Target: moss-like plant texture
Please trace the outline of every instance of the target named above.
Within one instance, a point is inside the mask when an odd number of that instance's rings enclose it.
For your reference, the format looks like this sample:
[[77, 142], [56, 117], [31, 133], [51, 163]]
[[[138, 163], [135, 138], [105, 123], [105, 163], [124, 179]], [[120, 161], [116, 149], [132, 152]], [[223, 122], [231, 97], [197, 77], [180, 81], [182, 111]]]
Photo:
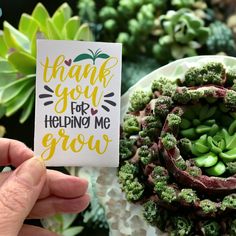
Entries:
[[21, 110], [20, 121], [22, 123], [29, 117], [33, 109], [34, 102], [36, 63], [36, 39], [73, 40], [92, 40], [93, 38], [92, 34], [87, 24], [80, 24], [80, 20], [78, 16], [72, 17], [72, 11], [70, 7], [67, 3], [62, 4], [55, 12], [52, 17], [41, 3], [38, 3], [31, 15], [25, 14], [21, 16], [18, 29], [15, 28], [7, 22], [4, 22], [2, 31], [0, 31], [0, 118], [4, 115], [10, 116], [20, 110]]
[[218, 62], [210, 62], [201, 66], [189, 68], [183, 78], [172, 80], [162, 77], [152, 82], [151, 91], [136, 91], [130, 98], [130, 108], [125, 118], [121, 136], [121, 166], [118, 173], [119, 180], [128, 200], [140, 204], [144, 204], [143, 217], [151, 224], [172, 235], [234, 235], [236, 211], [236, 98], [235, 86], [236, 71]]

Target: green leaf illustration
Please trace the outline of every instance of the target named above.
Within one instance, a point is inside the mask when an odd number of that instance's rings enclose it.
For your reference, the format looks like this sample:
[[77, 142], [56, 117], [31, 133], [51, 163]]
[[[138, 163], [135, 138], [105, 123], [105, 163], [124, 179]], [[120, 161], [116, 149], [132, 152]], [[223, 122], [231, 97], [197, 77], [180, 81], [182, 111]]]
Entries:
[[98, 55], [97, 58], [99, 58], [106, 59], [110, 57], [108, 54], [102, 53]]
[[84, 53], [85, 54], [80, 54], [72, 61], [75, 62], [76, 62], [87, 59], [92, 59], [93, 61], [93, 57], [91, 55]]

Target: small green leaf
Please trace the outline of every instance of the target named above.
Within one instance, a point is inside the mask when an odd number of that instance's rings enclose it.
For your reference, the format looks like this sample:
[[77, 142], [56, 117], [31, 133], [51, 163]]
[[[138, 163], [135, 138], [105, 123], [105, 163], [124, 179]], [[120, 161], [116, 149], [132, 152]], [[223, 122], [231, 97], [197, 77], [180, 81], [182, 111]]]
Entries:
[[47, 19], [50, 17], [49, 14], [46, 9], [42, 4], [43, 3], [38, 3], [34, 9], [32, 15], [33, 18], [38, 22], [40, 26], [40, 30], [46, 34], [47, 36]]
[[64, 230], [70, 227], [70, 225], [74, 222], [77, 217], [77, 214], [62, 214], [61, 217], [62, 215], [63, 228]]
[[30, 42], [28, 38], [23, 34], [12, 26], [7, 22], [5, 21], [3, 25], [4, 27], [4, 40], [6, 44], [9, 49], [17, 49], [21, 51], [25, 51], [30, 53]]
[[72, 11], [70, 7], [67, 3], [62, 4], [58, 9], [57, 9], [52, 17], [52, 20], [58, 31], [61, 32], [65, 23], [69, 20], [72, 14]]
[[16, 69], [23, 73], [28, 74], [35, 74], [36, 70], [36, 59], [29, 54], [25, 53], [26, 52], [21, 52], [15, 51], [9, 55], [8, 60]]
[[83, 227], [82, 226], [78, 226], [76, 227], [72, 227], [64, 231], [63, 232], [63, 236], [76, 236], [83, 231]]
[[35, 94], [33, 94], [25, 104], [24, 103], [22, 114], [21, 112], [20, 120], [19, 120], [21, 124], [25, 122], [28, 119], [32, 112], [34, 105]]
[[36, 58], [37, 46], [37, 32], [33, 37], [31, 41], [31, 47], [30, 45], [31, 51], [31, 55], [35, 58]]
[[0, 56], [4, 58], [6, 57], [7, 51], [8, 51], [7, 46], [4, 40], [3, 35], [3, 31], [0, 31]]
[[97, 58], [99, 58], [106, 59], [110, 57], [108, 54], [102, 53], [98, 55]]
[[28, 76], [21, 79], [19, 79], [10, 84], [9, 84], [5, 87], [3, 89], [0, 101], [0, 103], [4, 104], [5, 103], [9, 102], [16, 97], [17, 97], [20, 92], [29, 84], [31, 84], [31, 85], [35, 83], [33, 76]]
[[81, 26], [76, 33], [74, 37], [74, 40], [79, 40], [90, 41], [94, 41], [94, 38], [92, 33], [90, 29], [88, 24], [85, 24], [81, 25]]
[[[0, 88], [1, 88], [13, 82], [18, 79], [20, 75], [18, 71], [6, 60], [1, 60], [0, 58]], [[2, 90], [1, 91], [2, 93]]]
[[73, 17], [68, 20], [64, 26], [63, 31], [63, 33], [66, 39], [71, 40], [73, 40], [75, 35], [76, 35], [76, 33], [80, 26], [80, 18], [77, 16], [75, 16]]
[[7, 60], [3, 59], [0, 58], [0, 72], [6, 72], [4, 73], [11, 72], [17, 72], [17, 71]]
[[1, 69], [0, 72], [0, 88], [1, 88], [17, 80], [18, 76], [18, 73], [16, 72], [1, 72]]
[[64, 16], [62, 11], [56, 11], [53, 16], [52, 19], [54, 25], [57, 29], [60, 33], [61, 32], [65, 23], [65, 21]]
[[30, 40], [30, 41], [35, 37], [33, 36], [37, 33], [38, 29], [38, 24], [36, 20], [31, 16], [27, 14], [23, 13], [20, 19], [19, 28], [20, 32], [21, 32], [27, 36]]
[[64, 15], [65, 22], [69, 20], [72, 14], [72, 10], [71, 7], [67, 4], [69, 3], [64, 2], [66, 3], [63, 3], [56, 11], [56, 12], [58, 11], [62, 11], [63, 13], [63, 17]]
[[35, 85], [29, 84], [26, 86], [25, 86], [23, 90], [13, 99], [8, 103], [6, 105], [6, 116], [8, 117], [12, 115], [22, 107], [28, 100], [31, 96], [34, 96]]
[[47, 25], [48, 33], [48, 37], [49, 39], [53, 39], [55, 40], [60, 39], [60, 35], [59, 32], [55, 26], [52, 20], [53, 19], [47, 19]]
[[76, 62], [87, 59], [92, 59], [93, 61], [93, 57], [91, 55], [87, 54], [83, 53], [85, 54], [81, 54], [76, 57], [73, 61], [74, 62]]

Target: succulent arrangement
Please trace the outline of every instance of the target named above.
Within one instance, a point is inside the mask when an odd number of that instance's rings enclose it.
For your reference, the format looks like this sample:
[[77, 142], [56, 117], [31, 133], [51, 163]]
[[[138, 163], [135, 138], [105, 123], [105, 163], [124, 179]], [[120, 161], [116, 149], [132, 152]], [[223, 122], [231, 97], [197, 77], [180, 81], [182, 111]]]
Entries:
[[10, 116], [20, 110], [22, 112], [19, 120], [22, 124], [30, 115], [34, 106], [35, 79], [36, 69], [36, 39], [47, 39], [84, 40], [92, 40], [93, 36], [87, 24], [81, 24], [78, 16], [72, 17], [72, 11], [69, 5], [65, 3], [60, 6], [51, 17], [45, 7], [39, 2], [33, 11], [32, 15], [24, 14], [21, 16], [18, 29], [15, 28], [7, 22], [4, 22], [3, 29], [0, 34], [0, 110], [1, 116], [5, 115]]
[[[175, 25], [177, 24], [174, 16], [171, 21], [163, 26], [160, 22], [159, 17], [163, 15], [163, 18], [167, 13], [167, 9], [174, 8], [177, 12], [174, 14], [181, 14], [184, 12], [178, 13], [178, 10], [184, 8], [188, 8], [191, 12], [195, 20], [200, 21], [200, 26], [197, 24], [189, 24], [185, 22], [186, 19], [181, 21], [191, 28], [191, 33], [195, 34], [204, 23], [201, 19], [194, 15], [193, 11], [197, 9], [202, 11], [206, 8], [206, 4], [200, 0], [185, 1], [181, 0], [177, 0], [165, 1], [161, 0], [153, 1], [148, 0], [128, 1], [111, 1], [107, 0], [97, 3], [92, 0], [83, 0], [78, 2], [79, 14], [84, 21], [92, 23], [95, 27], [95, 33], [99, 29], [101, 30], [97, 35], [98, 39], [104, 40], [115, 41], [123, 43], [123, 53], [126, 57], [130, 58], [134, 57], [135, 52], [143, 53], [147, 55], [153, 55], [153, 48], [160, 36], [168, 35], [172, 38]], [[166, 61], [173, 59], [170, 55], [165, 55]], [[185, 41], [185, 47], [189, 47], [188, 43], [193, 39], [194, 37], [189, 38], [187, 44]], [[176, 28], [180, 34], [181, 29], [177, 29], [181, 24], [181, 22]], [[169, 40], [169, 44], [174, 44], [176, 43]], [[181, 47], [183, 42], [177, 46]], [[100, 13], [95, 13], [97, 9]], [[187, 22], [190, 20], [187, 16]], [[171, 17], [169, 13], [167, 17]], [[154, 55], [157, 54], [155, 51]]]
[[153, 81], [150, 91], [138, 90], [133, 93], [130, 98], [130, 106], [123, 121], [120, 143], [120, 167], [118, 173], [118, 177], [121, 187], [128, 201], [143, 205], [143, 217], [150, 224], [166, 232], [170, 235], [205, 235], [209, 236], [226, 235], [236, 235], [236, 120], [236, 68], [226, 67], [222, 62], [210, 62], [200, 66], [195, 66], [188, 69], [184, 76], [175, 78], [160, 77]]
[[[123, 54], [126, 58], [133, 60], [138, 53], [150, 57], [156, 58], [157, 62], [163, 64], [181, 58], [200, 54], [211, 53], [211, 54], [220, 53], [226, 41], [234, 50], [229, 51], [229, 45], [224, 52], [231, 55], [235, 53], [235, 43], [232, 39], [232, 30], [226, 25], [221, 24], [218, 32], [214, 26], [220, 26], [214, 23], [218, 16], [211, 8], [215, 4], [209, 1], [195, 0], [188, 1], [184, 0], [159, 0], [153, 1], [147, 0], [127, 1], [121, 0], [117, 1], [105, 0], [97, 2], [93, 0], [82, 0], [78, 2], [79, 14], [84, 22], [90, 23], [94, 30], [97, 40], [122, 42], [123, 46]], [[219, 31], [223, 33], [219, 36]]]

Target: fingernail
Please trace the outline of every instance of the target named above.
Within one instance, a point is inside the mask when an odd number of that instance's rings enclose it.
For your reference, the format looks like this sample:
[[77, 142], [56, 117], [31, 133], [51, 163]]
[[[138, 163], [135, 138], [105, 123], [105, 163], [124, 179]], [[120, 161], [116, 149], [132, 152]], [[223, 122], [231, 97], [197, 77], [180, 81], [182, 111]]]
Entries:
[[42, 177], [45, 174], [46, 170], [44, 163], [42, 158], [34, 157], [26, 161], [20, 166], [16, 169], [16, 176], [22, 181], [31, 186], [34, 186], [39, 184]]

